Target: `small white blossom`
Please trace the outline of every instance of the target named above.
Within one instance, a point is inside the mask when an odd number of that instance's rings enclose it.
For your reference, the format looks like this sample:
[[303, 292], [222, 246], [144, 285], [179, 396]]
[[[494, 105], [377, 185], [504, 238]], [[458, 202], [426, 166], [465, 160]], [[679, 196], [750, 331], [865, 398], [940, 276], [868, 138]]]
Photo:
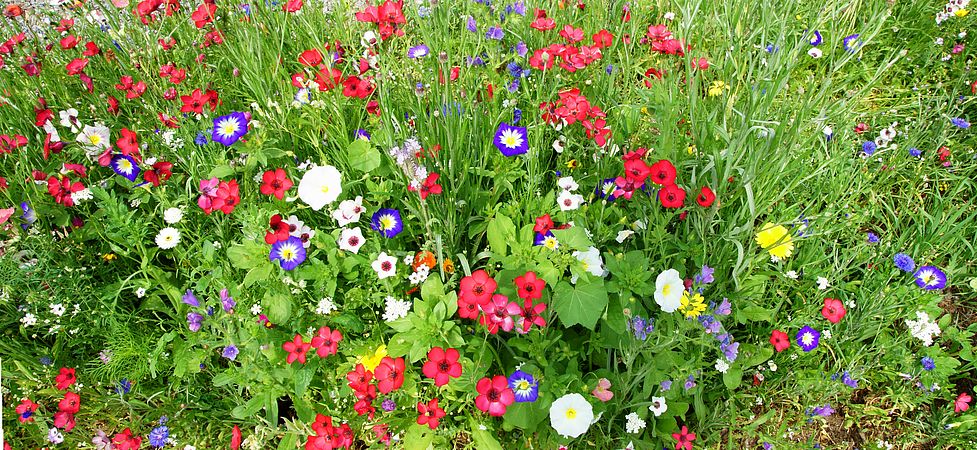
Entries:
[[322, 315], [327, 315], [338, 309], [337, 308], [331, 297], [325, 297], [320, 299], [317, 306], [316, 313]]
[[391, 296], [387, 296], [385, 300], [385, 311], [382, 318], [387, 322], [390, 322], [407, 316], [411, 309], [412, 303], [408, 301], [397, 299]]
[[816, 282], [819, 290], [826, 290], [830, 285], [826, 277], [821, 276], [823, 277], [818, 277]]
[[160, 249], [167, 250], [176, 247], [180, 241], [180, 232], [176, 229], [171, 227], [167, 227], [160, 230], [155, 239], [155, 242]]
[[37, 323], [37, 319], [35, 315], [31, 313], [26, 313], [20, 320], [24, 327], [29, 327], [34, 325]]
[[176, 207], [171, 207], [164, 211], [163, 217], [165, 223], [172, 225], [177, 223], [181, 221], [183, 217], [183, 209]]
[[637, 415], [639, 414], [632, 412], [625, 417], [626, 421], [626, 430], [628, 433], [635, 434], [640, 433], [646, 426], [646, 422]]
[[250, 312], [254, 315], [259, 315], [262, 313], [262, 309], [261, 305], [256, 303], [250, 308]]
[[715, 366], [716, 370], [724, 374], [729, 370], [730, 366], [727, 361], [721, 358], [719, 358], [716, 363]]

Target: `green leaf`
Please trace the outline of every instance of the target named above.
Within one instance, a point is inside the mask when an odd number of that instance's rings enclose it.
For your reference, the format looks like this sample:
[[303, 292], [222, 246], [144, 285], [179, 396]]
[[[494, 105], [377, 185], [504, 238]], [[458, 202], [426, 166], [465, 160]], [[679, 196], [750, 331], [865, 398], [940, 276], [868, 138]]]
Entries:
[[749, 322], [764, 321], [768, 322], [772, 321], [774, 310], [764, 308], [752, 303], [746, 303], [746, 306], [741, 308], [736, 311], [735, 315], [738, 322], [743, 323]]
[[494, 218], [489, 221], [486, 232], [490, 247], [492, 251], [496, 256], [501, 257], [506, 255], [508, 243], [516, 240], [516, 227], [512, 220], [504, 215], [500, 214], [496, 214]]
[[287, 296], [283, 296], [270, 294], [265, 296], [263, 305], [269, 319], [274, 324], [283, 324], [289, 320], [292, 309], [292, 301]]
[[723, 375], [723, 380], [726, 387], [731, 391], [732, 391], [739, 387], [742, 381], [743, 372], [742, 368], [734, 367], [727, 370]]
[[565, 246], [580, 251], [585, 251], [590, 247], [594, 245], [585, 232], [582, 227], [571, 227], [561, 230], [552, 229], [552, 232], [559, 242], [561, 246]]
[[414, 424], [409, 427], [403, 438], [404, 450], [426, 450], [433, 449], [434, 433], [428, 427]]
[[563, 324], [568, 327], [579, 324], [593, 331], [598, 320], [602, 316], [604, 309], [608, 303], [608, 296], [603, 284], [603, 280], [598, 280], [587, 283], [580, 282], [575, 286], [563, 281], [555, 289], [552, 303]]
[[364, 172], [369, 172], [379, 167], [381, 162], [381, 156], [379, 151], [372, 146], [368, 141], [361, 139], [356, 139], [347, 149], [349, 165], [352, 169]]
[[444, 286], [439, 277], [433, 276], [432, 277], [428, 277], [421, 287], [421, 296], [425, 301], [440, 300], [444, 295]]
[[296, 371], [293, 378], [294, 384], [294, 393], [296, 398], [301, 398], [304, 394], [313, 377], [313, 370], [304, 367]]
[[231, 410], [231, 414], [234, 418], [241, 419], [255, 415], [264, 405], [264, 397], [260, 396], [255, 396], [249, 400], [243, 405], [239, 405]]
[[220, 165], [213, 168], [209, 174], [207, 178], [222, 178], [233, 175], [236, 171], [228, 165]]
[[241, 243], [233, 245], [227, 250], [228, 257], [234, 267], [241, 269], [250, 269], [268, 261], [268, 251], [264, 246], [253, 241], [245, 241]]
[[271, 274], [274, 267], [274, 265], [270, 263], [266, 264], [262, 264], [249, 270], [244, 280], [244, 285], [247, 287], [259, 282], [266, 281]]
[[474, 448], [481, 450], [503, 450], [503, 448], [495, 437], [487, 430], [483, 430], [478, 425], [473, 424], [472, 433]]

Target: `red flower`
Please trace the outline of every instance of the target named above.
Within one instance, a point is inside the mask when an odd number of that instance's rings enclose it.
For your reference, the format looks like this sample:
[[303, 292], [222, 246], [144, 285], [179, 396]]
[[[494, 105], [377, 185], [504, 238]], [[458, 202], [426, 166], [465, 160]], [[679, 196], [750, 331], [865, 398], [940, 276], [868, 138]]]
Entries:
[[965, 392], [961, 392], [958, 396], [954, 403], [954, 411], [957, 413], [963, 412], [968, 410], [972, 397]]
[[33, 415], [39, 406], [39, 405], [33, 402], [29, 399], [25, 398], [16, 408], [16, 412], [18, 415], [18, 420], [22, 423], [28, 423], [33, 421], [34, 419]]
[[59, 411], [65, 412], [71, 414], [76, 414], [80, 409], [80, 398], [79, 394], [69, 391], [64, 394], [64, 398], [59, 402], [58, 407]]
[[429, 194], [442, 194], [442, 186], [436, 183], [440, 175], [436, 173], [431, 173], [417, 190], [412, 186], [408, 186], [408, 191], [419, 191], [422, 200], [426, 199]]
[[451, 378], [457, 378], [461, 376], [462, 372], [462, 366], [458, 361], [460, 357], [460, 353], [454, 348], [449, 348], [446, 350], [441, 347], [433, 347], [428, 353], [428, 360], [423, 366], [422, 371], [426, 377], [434, 379], [435, 385], [439, 387], [448, 384]]
[[66, 390], [76, 382], [75, 369], [62, 367], [59, 372], [59, 374], [55, 378], [55, 387], [59, 390]]
[[199, 114], [203, 113], [202, 109], [204, 104], [209, 100], [209, 96], [205, 94], [199, 88], [192, 91], [190, 95], [186, 95], [179, 97], [183, 103], [180, 111], [186, 113], [193, 112]]
[[136, 133], [124, 127], [120, 132], [121, 136], [116, 142], [117, 146], [124, 155], [130, 156], [139, 154], [138, 138]]
[[863, 122], [859, 122], [855, 127], [854, 130], [857, 134], [861, 134], [868, 130], [869, 126]]
[[238, 425], [234, 425], [232, 431], [232, 435], [230, 443], [231, 450], [239, 450], [242, 442], [242, 434], [240, 429]]
[[516, 277], [514, 281], [518, 288], [518, 296], [525, 300], [536, 299], [540, 299], [546, 284], [544, 280], [537, 277], [536, 273], [528, 270], [524, 275]]
[[560, 31], [559, 35], [571, 43], [579, 42], [583, 40], [583, 30], [578, 28], [574, 28], [573, 26], [568, 24]]
[[538, 70], [547, 70], [553, 67], [557, 56], [555, 53], [551, 52], [549, 48], [544, 48], [535, 50], [529, 61], [530, 66]]
[[457, 300], [458, 308], [458, 314], [460, 318], [475, 319], [479, 316], [479, 304], [473, 299], [469, 300], [465, 295], [459, 295]]
[[27, 140], [25, 136], [19, 135], [15, 135], [11, 136], [7, 135], [0, 135], [0, 154], [7, 153], [12, 153], [12, 151], [27, 144]]
[[311, 347], [311, 343], [304, 342], [302, 337], [300, 334], [296, 334], [292, 341], [285, 342], [282, 347], [288, 354], [286, 361], [288, 365], [294, 363], [296, 360], [303, 364], [306, 363], [306, 355]]
[[601, 48], [606, 48], [612, 45], [613, 41], [613, 36], [607, 29], [602, 29], [591, 37], [596, 47]]
[[85, 44], [85, 49], [83, 52], [83, 56], [95, 56], [101, 53], [101, 49], [94, 42], [90, 41]]
[[649, 40], [656, 41], [662, 41], [671, 37], [671, 32], [667, 29], [666, 25], [661, 24], [657, 25], [649, 25], [646, 35]]
[[788, 336], [785, 332], [778, 330], [773, 330], [769, 341], [774, 347], [777, 352], [781, 352], [787, 349], [790, 345], [790, 341]]
[[106, 100], [108, 104], [107, 111], [113, 115], [117, 115], [119, 111], [119, 102], [114, 96], [108, 95]]
[[479, 394], [475, 400], [476, 407], [492, 416], [500, 417], [504, 415], [508, 405], [512, 404], [515, 400], [514, 394], [505, 376], [498, 375], [491, 378], [486, 377], [479, 380], [475, 388]]
[[846, 308], [840, 300], [832, 298], [824, 298], [824, 305], [821, 311], [822, 316], [832, 323], [838, 323], [846, 314]]
[[666, 186], [674, 184], [675, 182], [677, 172], [673, 164], [667, 160], [660, 160], [650, 166], [652, 181], [656, 184], [662, 186]]
[[215, 13], [217, 8], [216, 4], [204, 2], [191, 14], [191, 18], [194, 22], [194, 25], [198, 28], [202, 28], [209, 23], [213, 22]]
[[382, 393], [386, 394], [398, 389], [403, 385], [404, 379], [405, 362], [403, 358], [392, 359], [388, 356], [383, 358], [380, 363], [376, 368], [374, 374], [377, 380], [377, 389]]
[[290, 234], [290, 226], [288, 223], [284, 222], [280, 214], [275, 214], [270, 219], [270, 226], [271, 230], [267, 232], [264, 239], [267, 244], [271, 245], [289, 238]]
[[139, 436], [133, 436], [130, 428], [126, 428], [122, 433], [119, 433], [114, 436], [112, 442], [115, 446], [115, 450], [137, 450], [141, 447], [142, 438]]
[[642, 159], [633, 159], [625, 161], [624, 166], [625, 174], [629, 181], [633, 182], [634, 184], [641, 185], [651, 174], [651, 169]]
[[266, 171], [262, 177], [262, 184], [259, 191], [264, 195], [271, 195], [280, 200], [284, 199], [285, 192], [293, 186], [293, 182], [288, 177], [284, 169], [278, 167], [278, 169]]
[[699, 205], [703, 207], [707, 207], [711, 206], [714, 202], [716, 198], [715, 194], [708, 186], [703, 186], [700, 191], [700, 194], [697, 196], [696, 201]]
[[343, 338], [339, 330], [332, 330], [328, 327], [324, 326], [318, 330], [318, 334], [312, 338], [312, 347], [317, 349], [317, 354], [320, 358], [324, 358], [330, 355], [335, 355], [338, 350], [338, 344]]
[[377, 395], [377, 386], [372, 384], [365, 386], [364, 390], [358, 391], [354, 391], [354, 395], [357, 399], [357, 401], [354, 405], [354, 409], [358, 415], [367, 415], [372, 420], [375, 412], [375, 408], [372, 404], [372, 401], [376, 399]]
[[78, 38], [72, 35], [68, 35], [59, 41], [61, 48], [66, 50], [71, 49], [77, 46], [78, 42]]
[[675, 448], [677, 450], [681, 449], [688, 450], [692, 450], [693, 446], [692, 442], [696, 439], [696, 435], [693, 433], [689, 433], [687, 426], [683, 425], [681, 429], [680, 433], [673, 433], [672, 437], [677, 440]]
[[53, 423], [54, 427], [63, 429], [67, 432], [69, 432], [75, 427], [76, 423], [74, 416], [74, 414], [64, 411], [60, 411], [55, 413], [53, 417], [54, 418]]
[[533, 28], [540, 31], [546, 31], [556, 28], [556, 23], [554, 19], [546, 17], [538, 17], [529, 25]]
[[343, 88], [343, 95], [347, 97], [355, 97], [363, 99], [367, 98], [373, 92], [375, 88], [370, 80], [366, 78], [362, 79], [357, 76], [351, 76], [343, 81], [344, 90]]
[[347, 377], [349, 387], [355, 391], [359, 392], [367, 390], [368, 387], [373, 379], [373, 373], [370, 371], [365, 369], [365, 367], [362, 363], [358, 363], [353, 371], [348, 372]]
[[417, 403], [417, 410], [419, 415], [417, 419], [417, 425], [428, 425], [431, 430], [436, 429], [439, 424], [439, 419], [445, 416], [445, 411], [438, 406], [438, 399], [434, 398], [425, 405], [424, 403], [420, 402]]
[[540, 216], [535, 219], [535, 223], [533, 231], [540, 234], [545, 234], [552, 229], [555, 225], [549, 214], [545, 214], [542, 216]]
[[461, 295], [466, 296], [466, 300], [473, 301], [478, 304], [485, 304], [490, 300], [497, 287], [496, 281], [490, 277], [484, 269], [480, 269], [463, 278], [460, 283]]
[[531, 299], [525, 299], [521, 314], [522, 314], [522, 333], [528, 333], [532, 326], [535, 325], [541, 328], [546, 327], [546, 320], [541, 315], [545, 310], [547, 306], [545, 303], [539, 303], [534, 305]]
[[164, 181], [168, 180], [172, 175], [172, 170], [173, 164], [165, 161], [160, 161], [153, 164], [152, 168], [143, 172], [143, 177], [145, 181], [150, 183], [157, 188]]
[[320, 91], [327, 91], [332, 89], [339, 85], [342, 78], [342, 72], [338, 69], [334, 67], [321, 67], [315, 76], [315, 81]]
[[313, 67], [317, 66], [322, 63], [323, 59], [321, 52], [317, 49], [311, 49], [303, 51], [299, 56], [298, 62], [306, 66]]
[[682, 188], [673, 184], [664, 187], [659, 191], [658, 196], [661, 203], [665, 208], [681, 208], [684, 204], [686, 193]]
[[298, 12], [302, 8], [303, 4], [303, 0], [288, 0], [282, 5], [283, 12], [292, 12], [290, 13]]
[[[220, 210], [225, 214], [230, 214], [240, 202], [240, 198], [239, 187], [235, 179], [229, 182], [221, 181], [214, 195], [211, 200], [211, 210]], [[208, 215], [210, 213], [205, 210]]]

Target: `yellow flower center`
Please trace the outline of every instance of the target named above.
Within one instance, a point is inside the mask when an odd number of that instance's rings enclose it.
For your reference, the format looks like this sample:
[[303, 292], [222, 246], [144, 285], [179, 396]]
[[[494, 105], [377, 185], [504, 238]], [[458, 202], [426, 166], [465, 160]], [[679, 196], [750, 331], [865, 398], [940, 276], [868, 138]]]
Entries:
[[570, 408], [566, 410], [565, 415], [566, 418], [571, 420], [575, 418], [577, 414], [576, 410], [572, 408]]
[[98, 145], [101, 143], [102, 139], [100, 135], [94, 134], [89, 136], [89, 141], [90, 141], [92, 145]]
[[672, 289], [672, 285], [671, 284], [667, 284], [663, 287], [662, 292], [662, 294], [667, 297]]
[[287, 260], [291, 260], [294, 256], [294, 252], [290, 249], [284, 249], [281, 253], [282, 257]]
[[519, 390], [525, 390], [529, 389], [530, 386], [528, 382], [529, 381], [523, 380], [517, 384]]
[[320, 190], [323, 194], [327, 194], [330, 190], [329, 186], [327, 185], [323, 185]]

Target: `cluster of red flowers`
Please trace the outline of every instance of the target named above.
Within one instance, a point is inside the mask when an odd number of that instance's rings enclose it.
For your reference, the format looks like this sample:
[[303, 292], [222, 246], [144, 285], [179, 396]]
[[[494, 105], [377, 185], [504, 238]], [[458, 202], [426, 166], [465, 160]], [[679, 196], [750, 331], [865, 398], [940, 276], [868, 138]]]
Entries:
[[[180, 110], [181, 113], [190, 113], [203, 114], [203, 106], [207, 105], [212, 113], [215, 111], [220, 102], [219, 97], [217, 92], [209, 89], [205, 92], [198, 88], [193, 90], [189, 95], [181, 95], [180, 99], [183, 104]], [[165, 75], [161, 68], [161, 76]], [[172, 75], [172, 68], [170, 73]]]
[[334, 425], [331, 417], [321, 414], [317, 414], [315, 420], [311, 426], [315, 434], [308, 437], [305, 447], [306, 450], [331, 450], [341, 448], [350, 448], [353, 442], [353, 432], [351, 428], [348, 424]]
[[[560, 67], [571, 73], [585, 68], [602, 58], [602, 49], [610, 46], [613, 42], [614, 36], [604, 28], [590, 37], [594, 45], [584, 45], [574, 46], [584, 40], [584, 30], [568, 24], [558, 33], [568, 44], [553, 43], [546, 47], [535, 50], [529, 59], [530, 66], [538, 70], [550, 70], [558, 61]], [[535, 9], [535, 18], [531, 25], [535, 29], [542, 31], [553, 30], [556, 26], [555, 20], [547, 17], [546, 10]]]
[[458, 313], [461, 318], [476, 319], [492, 334], [497, 334], [499, 330], [512, 331], [514, 327], [518, 333], [528, 333], [533, 326], [546, 327], [546, 321], [541, 315], [546, 309], [546, 303], [534, 303], [534, 300], [539, 300], [546, 283], [533, 272], [529, 271], [514, 280], [522, 305], [509, 300], [507, 296], [495, 293], [498, 286], [496, 281], [488, 275], [483, 268], [463, 278], [460, 283], [460, 292], [458, 298]]
[[559, 126], [570, 125], [579, 122], [583, 128], [588, 138], [592, 138], [597, 145], [603, 147], [608, 141], [612, 132], [605, 119], [606, 115], [599, 106], [592, 106], [587, 98], [576, 88], [559, 91], [559, 99], [555, 102], [544, 102], [539, 105], [542, 112], [542, 117], [545, 122]]
[[[376, 87], [371, 76], [362, 76], [373, 67], [365, 58], [360, 61], [358, 74], [344, 77], [342, 71], [335, 66], [344, 62], [343, 56], [345, 51], [340, 42], [334, 42], [336, 50], [331, 62], [327, 64], [319, 49], [311, 49], [303, 51], [297, 59], [303, 65], [317, 70], [312, 78], [320, 91], [329, 91], [341, 84], [343, 88], [342, 94], [347, 97], [366, 99], [375, 91]], [[292, 85], [301, 88], [306, 86], [308, 78], [305, 73], [299, 72], [292, 75]], [[330, 44], [325, 45], [326, 51], [330, 50]]]
[[372, 421], [376, 409], [371, 402], [377, 398], [378, 393], [387, 394], [400, 388], [404, 383], [405, 362], [403, 358], [399, 357], [395, 359], [385, 355], [373, 371], [367, 370], [361, 362], [353, 370], [347, 373], [348, 386], [353, 390], [357, 401], [354, 405], [354, 410], [360, 415], [368, 415]]
[[[640, 148], [623, 155], [624, 165], [624, 176], [620, 176], [615, 179], [616, 188], [613, 196], [630, 199], [635, 191], [643, 188], [648, 180], [660, 188], [658, 192], [658, 199], [665, 208], [680, 208], [684, 206], [686, 191], [676, 184], [677, 171], [674, 165], [668, 160], [659, 160], [650, 166], [643, 160], [648, 149]], [[714, 193], [708, 186], [703, 186], [696, 200], [701, 207], [708, 207], [712, 205], [716, 198]]]
[[201, 180], [200, 183], [201, 194], [197, 202], [199, 207], [208, 215], [215, 211], [219, 210], [226, 214], [230, 214], [240, 202], [240, 194], [239, 187], [236, 180], [226, 181], [219, 181], [216, 177], [208, 180]]
[[113, 448], [119, 450], [139, 450], [142, 442], [142, 437], [138, 435], [133, 435], [133, 434], [130, 428], [126, 428], [120, 433], [115, 434], [112, 440]]
[[651, 42], [651, 50], [659, 53], [671, 55], [684, 56], [684, 48], [685, 46], [683, 42], [672, 37], [672, 33], [667, 29], [666, 25], [661, 24], [657, 25], [650, 25], [646, 34], [647, 42]]
[[[55, 379], [55, 387], [59, 390], [66, 391], [63, 397], [58, 404], [58, 411], [54, 414], [53, 421], [54, 427], [63, 429], [69, 433], [75, 426], [75, 420], [74, 416], [80, 409], [80, 395], [66, 390], [76, 383], [75, 369], [62, 367]], [[22, 423], [29, 423], [34, 421], [34, 414], [40, 405], [26, 398], [16, 407], [17, 419]]]
[[316, 353], [321, 359], [337, 353], [338, 348], [338, 344], [342, 339], [342, 333], [338, 330], [333, 330], [326, 326], [322, 326], [310, 342], [305, 342], [301, 334], [296, 334], [292, 340], [284, 343], [282, 347], [288, 354], [286, 359], [286, 363], [291, 364], [297, 361], [304, 364], [307, 360], [306, 355], [310, 349], [316, 349]]
[[355, 14], [356, 19], [361, 22], [376, 23], [382, 40], [386, 40], [395, 34], [398, 36], [404, 36], [404, 31], [400, 28], [406, 23], [406, 19], [403, 13], [403, 0], [395, 2], [389, 0], [385, 0], [379, 7], [371, 5], [366, 7], [364, 10]]

